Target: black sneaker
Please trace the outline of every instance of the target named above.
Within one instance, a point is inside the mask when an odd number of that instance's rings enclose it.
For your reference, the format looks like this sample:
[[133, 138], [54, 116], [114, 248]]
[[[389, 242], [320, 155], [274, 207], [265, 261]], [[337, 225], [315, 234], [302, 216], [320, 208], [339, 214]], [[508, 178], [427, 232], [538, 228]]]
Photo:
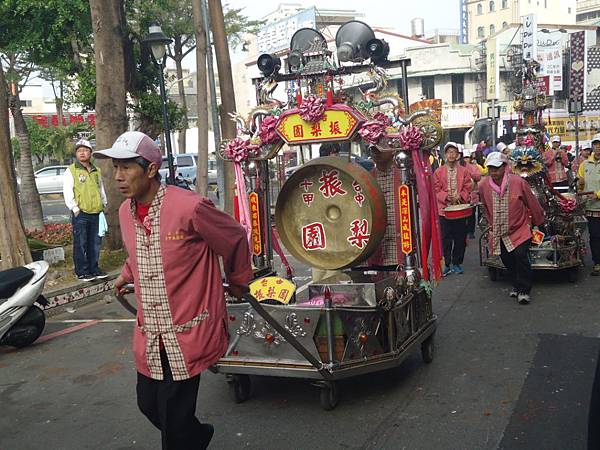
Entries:
[[109, 275], [101, 271], [97, 271], [94, 275], [96, 279], [106, 279], [108, 276]]
[[96, 276], [89, 274], [84, 275], [79, 277], [78, 278], [84, 281], [89, 282], [94, 281], [96, 278]]

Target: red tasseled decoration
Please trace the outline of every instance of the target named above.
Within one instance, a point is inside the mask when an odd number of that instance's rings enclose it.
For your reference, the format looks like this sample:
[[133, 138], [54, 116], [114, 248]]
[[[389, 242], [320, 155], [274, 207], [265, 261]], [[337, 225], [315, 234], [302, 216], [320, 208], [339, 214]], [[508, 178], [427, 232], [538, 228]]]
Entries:
[[297, 94], [296, 101], [297, 102], [297, 106], [300, 106], [302, 103], [302, 94], [300, 90], [299, 90]]
[[332, 106], [334, 102], [333, 97], [333, 91], [330, 87], [327, 91], [326, 96], [326, 106], [328, 107]]
[[523, 123], [522, 119], [522, 115], [520, 112], [518, 115], [518, 127], [521, 128]]
[[551, 125], [551, 121], [550, 110], [548, 110], [548, 125]]

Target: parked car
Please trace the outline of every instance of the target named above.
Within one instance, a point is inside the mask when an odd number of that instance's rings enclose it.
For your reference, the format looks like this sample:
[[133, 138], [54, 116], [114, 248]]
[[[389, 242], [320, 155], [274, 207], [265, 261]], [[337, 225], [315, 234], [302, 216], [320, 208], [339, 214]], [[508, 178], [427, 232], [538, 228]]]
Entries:
[[[176, 175], [181, 177], [190, 183], [196, 186], [197, 166], [198, 153], [187, 153], [183, 154], [173, 155]], [[208, 185], [217, 185], [217, 178], [216, 159], [208, 159]], [[160, 171], [159, 172], [164, 180], [168, 175], [168, 164], [167, 157], [164, 155]]]
[[[63, 189], [63, 177], [64, 173], [69, 167], [61, 164], [60, 166], [51, 166], [45, 167], [34, 172], [35, 180], [37, 188], [39, 194], [45, 194], [62, 193]], [[18, 189], [20, 192], [20, 186], [21, 180], [17, 178]]]

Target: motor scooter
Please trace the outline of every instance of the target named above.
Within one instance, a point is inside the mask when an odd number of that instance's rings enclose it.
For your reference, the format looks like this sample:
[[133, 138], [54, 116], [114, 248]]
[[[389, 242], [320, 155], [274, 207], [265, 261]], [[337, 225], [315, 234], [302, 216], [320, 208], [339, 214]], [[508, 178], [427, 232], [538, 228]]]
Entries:
[[21, 267], [12, 268], [0, 272], [0, 344], [20, 348], [32, 344], [43, 332], [45, 324], [45, 315], [43, 311], [36, 303], [44, 307], [48, 302], [42, 294], [49, 266], [46, 261], [36, 261]]

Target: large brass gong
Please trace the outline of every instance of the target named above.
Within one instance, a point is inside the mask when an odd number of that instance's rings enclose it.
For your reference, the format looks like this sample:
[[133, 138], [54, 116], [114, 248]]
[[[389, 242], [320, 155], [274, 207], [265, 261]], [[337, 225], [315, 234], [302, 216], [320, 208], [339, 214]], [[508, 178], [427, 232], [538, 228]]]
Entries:
[[378, 246], [385, 232], [387, 210], [384, 197], [374, 177], [362, 167], [343, 158], [334, 156], [315, 159], [301, 167], [285, 182], [278, 197], [275, 216], [277, 228], [284, 245], [295, 258], [317, 268], [324, 269], [339, 269], [354, 266], [369, 257]]

